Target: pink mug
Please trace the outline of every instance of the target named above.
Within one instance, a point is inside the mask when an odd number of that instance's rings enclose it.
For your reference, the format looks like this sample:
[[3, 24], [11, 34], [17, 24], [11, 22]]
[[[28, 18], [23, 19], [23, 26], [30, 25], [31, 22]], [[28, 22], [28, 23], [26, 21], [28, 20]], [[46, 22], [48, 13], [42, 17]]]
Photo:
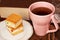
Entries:
[[[56, 19], [54, 17], [55, 8], [54, 5], [48, 2], [40, 1], [41, 2], [36, 2], [30, 5], [29, 8], [29, 14], [30, 18], [32, 21], [34, 28], [36, 34], [40, 36], [44, 36], [49, 33], [54, 32], [56, 32], [58, 29], [58, 25]], [[37, 15], [32, 12], [32, 10], [38, 8], [38, 7], [42, 7], [50, 9], [52, 12], [50, 14], [42, 15]], [[51, 20], [52, 20], [54, 24], [56, 29], [50, 30], [49, 29], [50, 24]], [[47, 11], [48, 11], [48, 10], [47, 9]]]

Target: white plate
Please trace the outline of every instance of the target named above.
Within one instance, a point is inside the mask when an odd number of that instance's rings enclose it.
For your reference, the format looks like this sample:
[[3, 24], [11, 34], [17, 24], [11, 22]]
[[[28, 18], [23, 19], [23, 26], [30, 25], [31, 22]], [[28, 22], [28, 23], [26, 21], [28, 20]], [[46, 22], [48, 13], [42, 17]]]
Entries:
[[23, 32], [19, 34], [14, 36], [12, 35], [11, 34], [7, 29], [5, 21], [2, 21], [0, 24], [0, 40], [27, 40], [31, 37], [33, 33], [33, 29], [29, 22], [28, 22], [24, 20], [23, 20], [24, 32]]

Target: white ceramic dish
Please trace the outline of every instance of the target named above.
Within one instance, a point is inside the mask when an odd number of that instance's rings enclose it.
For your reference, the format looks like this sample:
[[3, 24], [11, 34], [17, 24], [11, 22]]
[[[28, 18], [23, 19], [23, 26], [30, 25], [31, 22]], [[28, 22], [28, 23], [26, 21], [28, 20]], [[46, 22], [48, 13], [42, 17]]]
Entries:
[[7, 29], [5, 21], [2, 21], [0, 24], [0, 40], [27, 40], [31, 37], [33, 33], [33, 29], [29, 22], [28, 22], [24, 20], [23, 20], [24, 32], [21, 33], [15, 36], [12, 36], [10, 33]]

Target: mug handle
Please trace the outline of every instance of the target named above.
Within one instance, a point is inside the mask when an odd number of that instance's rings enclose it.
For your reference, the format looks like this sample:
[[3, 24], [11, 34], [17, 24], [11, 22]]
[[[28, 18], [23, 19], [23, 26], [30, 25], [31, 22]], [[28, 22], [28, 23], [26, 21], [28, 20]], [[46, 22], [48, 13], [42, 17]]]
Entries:
[[57, 31], [59, 27], [58, 26], [57, 21], [54, 17], [54, 15], [52, 15], [51, 19], [52, 19], [53, 24], [54, 23], [56, 29], [46, 31], [48, 32], [46, 33], [56, 32]]

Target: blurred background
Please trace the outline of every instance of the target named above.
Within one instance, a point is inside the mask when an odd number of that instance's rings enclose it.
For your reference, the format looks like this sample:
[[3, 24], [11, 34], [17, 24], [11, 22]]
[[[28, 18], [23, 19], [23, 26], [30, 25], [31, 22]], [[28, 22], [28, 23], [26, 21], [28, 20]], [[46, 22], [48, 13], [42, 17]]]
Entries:
[[7, 7], [21, 7], [28, 8], [30, 4], [34, 3], [32, 2], [42, 1], [46, 1], [51, 3], [58, 7], [59, 3], [60, 5], [60, 0], [0, 0], [0, 6]]

